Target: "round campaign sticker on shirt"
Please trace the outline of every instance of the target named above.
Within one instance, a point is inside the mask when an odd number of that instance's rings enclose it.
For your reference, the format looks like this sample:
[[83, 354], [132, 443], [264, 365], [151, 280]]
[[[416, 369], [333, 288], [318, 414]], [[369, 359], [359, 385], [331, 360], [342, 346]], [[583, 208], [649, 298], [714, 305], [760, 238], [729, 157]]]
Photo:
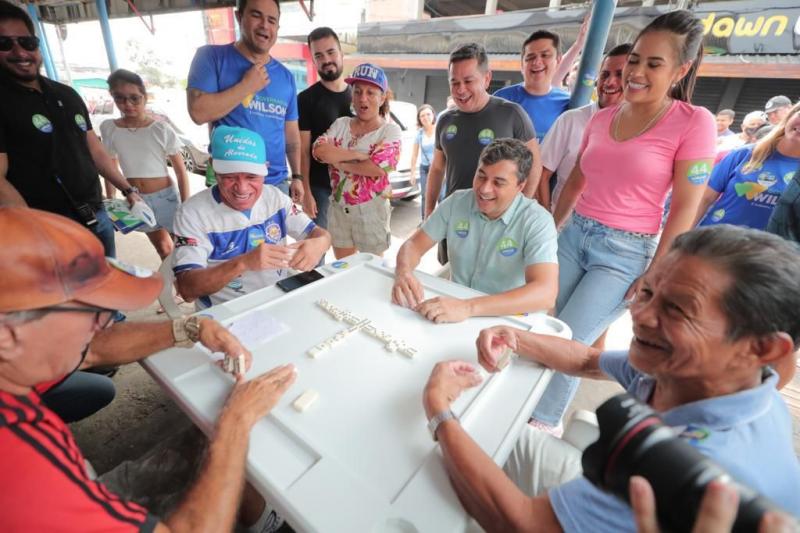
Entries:
[[704, 162], [698, 162], [690, 167], [687, 175], [688, 179], [691, 183], [696, 185], [700, 185], [704, 184], [707, 180], [710, 174], [710, 167], [708, 163]]
[[719, 222], [725, 215], [725, 210], [721, 208], [721, 209], [716, 210], [712, 213], [711, 220], [715, 222]]
[[757, 183], [766, 189], [768, 189], [777, 183], [778, 179], [776, 175], [768, 171], [764, 171], [759, 174], [757, 178]]
[[495, 138], [495, 134], [493, 130], [487, 128], [482, 130], [478, 134], [478, 139], [479, 143], [483, 145], [487, 145], [491, 143]]
[[232, 280], [227, 284], [227, 287], [235, 291], [241, 291], [243, 287], [243, 283], [241, 279], [240, 278], [236, 278]]
[[795, 171], [792, 171], [785, 174], [784, 173], [783, 180], [786, 185], [787, 185], [792, 181], [796, 173]]
[[124, 263], [115, 258], [105, 257], [109, 265], [116, 269], [138, 278], [149, 278], [155, 273], [148, 269], [134, 265]]
[[265, 236], [263, 231], [258, 227], [249, 227], [247, 235], [248, 243], [248, 249], [253, 249], [257, 247], [261, 244], [265, 242]]
[[703, 441], [707, 439], [710, 435], [710, 431], [706, 428], [692, 425], [688, 425], [680, 434], [680, 438], [681, 437], [687, 440], [692, 443], [698, 443]]
[[464, 238], [468, 236], [469, 232], [469, 221], [465, 220], [461, 220], [456, 223], [455, 228], [455, 234], [459, 237]]
[[446, 128], [445, 132], [445, 136], [446, 140], [451, 140], [456, 137], [457, 131], [458, 129], [456, 125], [452, 124]]
[[594, 87], [596, 80], [596, 73], [590, 71], [586, 72], [582, 78], [581, 82], [584, 86], [589, 87]]
[[76, 114], [74, 117], [75, 122], [78, 127], [83, 131], [87, 131], [87, 123], [84, 117], [80, 114]]
[[32, 117], [32, 122], [35, 127], [39, 130], [45, 133], [50, 133], [54, 130], [52, 124], [48, 118], [43, 115], [39, 114], [34, 114]]
[[518, 243], [513, 239], [509, 237], [505, 237], [500, 239], [498, 243], [497, 248], [500, 254], [506, 257], [513, 256], [518, 250]]
[[334, 268], [339, 269], [344, 269], [348, 267], [350, 265], [345, 261], [335, 261], [330, 265]]

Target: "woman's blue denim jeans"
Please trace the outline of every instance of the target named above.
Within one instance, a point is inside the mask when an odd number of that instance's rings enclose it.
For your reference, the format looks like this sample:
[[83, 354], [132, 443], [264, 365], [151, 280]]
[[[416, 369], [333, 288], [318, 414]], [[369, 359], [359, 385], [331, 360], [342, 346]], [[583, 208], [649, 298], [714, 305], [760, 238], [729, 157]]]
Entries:
[[[624, 297], [631, 284], [643, 274], [654, 255], [658, 242], [657, 236], [632, 233], [612, 228], [575, 213], [558, 238], [559, 281], [559, 292], [556, 305], [556, 316], [572, 327], [573, 339], [590, 346], [628, 307]], [[537, 420], [550, 425], [557, 425], [575, 394], [579, 383], [579, 379], [556, 372], [532, 416]]]

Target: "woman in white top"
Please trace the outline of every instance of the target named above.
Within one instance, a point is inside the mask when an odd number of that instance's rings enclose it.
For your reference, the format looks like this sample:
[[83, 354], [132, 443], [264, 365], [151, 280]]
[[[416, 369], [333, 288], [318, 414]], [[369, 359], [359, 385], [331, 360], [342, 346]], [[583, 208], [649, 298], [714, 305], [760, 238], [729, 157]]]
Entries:
[[[122, 116], [118, 119], [110, 119], [103, 122], [100, 127], [102, 141], [113, 157], [117, 159], [124, 175], [155, 213], [157, 226], [143, 228], [161, 258], [166, 258], [173, 249], [171, 234], [175, 212], [181, 201], [185, 201], [189, 195], [188, 177], [180, 151], [181, 145], [176, 133], [166, 122], [156, 120], [148, 114], [146, 108], [147, 96], [143, 81], [138, 74], [119, 68], [108, 77], [109, 90]], [[180, 202], [167, 168], [167, 158], [171, 162], [176, 174], [180, 195]]]

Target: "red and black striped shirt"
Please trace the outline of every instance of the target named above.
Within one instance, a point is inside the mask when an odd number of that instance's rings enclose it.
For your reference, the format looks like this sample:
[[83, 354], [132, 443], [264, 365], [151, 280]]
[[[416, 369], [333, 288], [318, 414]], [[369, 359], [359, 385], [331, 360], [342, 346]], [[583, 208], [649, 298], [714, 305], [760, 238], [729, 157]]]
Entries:
[[86, 473], [84, 459], [69, 429], [59, 417], [43, 405], [38, 394], [34, 391], [26, 396], [15, 396], [0, 390], [0, 477], [3, 481], [0, 493], [0, 529], [5, 532], [53, 531], [150, 532], [154, 530], [158, 519], [136, 504], [124, 501], [110, 492], [100, 483], [90, 480]]

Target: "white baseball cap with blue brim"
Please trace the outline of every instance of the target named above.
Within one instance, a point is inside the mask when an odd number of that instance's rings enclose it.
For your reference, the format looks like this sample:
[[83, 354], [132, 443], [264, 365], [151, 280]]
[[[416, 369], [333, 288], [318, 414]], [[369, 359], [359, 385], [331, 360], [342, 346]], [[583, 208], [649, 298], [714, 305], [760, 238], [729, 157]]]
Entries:
[[212, 134], [211, 147], [212, 164], [214, 171], [218, 174], [247, 173], [264, 177], [268, 171], [265, 143], [259, 134], [245, 128], [220, 125], [215, 128]]

